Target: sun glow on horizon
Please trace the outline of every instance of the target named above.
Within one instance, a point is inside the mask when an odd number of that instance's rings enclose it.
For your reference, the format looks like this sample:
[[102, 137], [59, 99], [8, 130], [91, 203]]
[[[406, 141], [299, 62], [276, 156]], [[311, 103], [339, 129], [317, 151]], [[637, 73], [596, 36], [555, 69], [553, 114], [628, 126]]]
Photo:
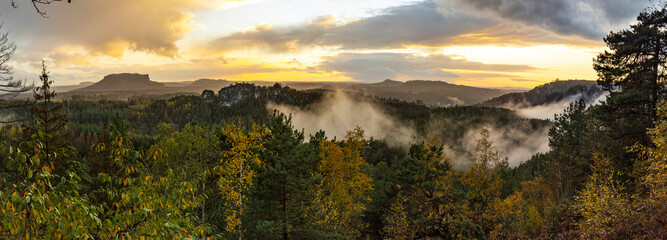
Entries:
[[[103, 2], [89, 1], [65, 6], [55, 5], [47, 10], [51, 18], [43, 19], [30, 8], [0, 9], [0, 16], [5, 24], [2, 30], [7, 31], [19, 47], [12, 61], [17, 78], [35, 79], [40, 71], [42, 59], [46, 61], [57, 85], [73, 85], [86, 81], [100, 81], [107, 73], [134, 72], [150, 74], [152, 80], [161, 82], [190, 81], [202, 78], [217, 78], [238, 81], [275, 81], [380, 82], [387, 78], [401, 81], [412, 80], [435, 80], [480, 87], [532, 87], [558, 79], [579, 79], [594, 80], [598, 78], [592, 67], [593, 59], [605, 49], [600, 33], [616, 30], [610, 27], [634, 22], [631, 18], [601, 19], [608, 16], [582, 16], [580, 26], [560, 26], [549, 23], [536, 24], [531, 21], [504, 16], [500, 13], [490, 14], [464, 2], [440, 0], [380, 0], [358, 1], [295, 0], [290, 2], [266, 0], [194, 0], [189, 2], [167, 1], [147, 12], [116, 5], [105, 6]], [[153, 6], [151, 0], [131, 0], [139, 6]], [[37, 41], [41, 36], [47, 36], [47, 41]]]

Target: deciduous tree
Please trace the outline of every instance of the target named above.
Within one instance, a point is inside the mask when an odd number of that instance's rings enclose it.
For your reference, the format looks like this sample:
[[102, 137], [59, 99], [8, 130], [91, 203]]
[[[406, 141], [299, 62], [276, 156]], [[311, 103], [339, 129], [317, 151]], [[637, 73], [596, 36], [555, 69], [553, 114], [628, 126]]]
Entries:
[[319, 144], [319, 155], [321, 160], [318, 168], [322, 178], [321, 183], [316, 186], [316, 201], [320, 208], [320, 217], [318, 224], [331, 231], [348, 238], [354, 238], [359, 237], [362, 224], [360, 217], [370, 199], [366, 193], [372, 189], [372, 179], [363, 171], [367, 164], [360, 154], [361, 149], [365, 147], [364, 131], [358, 127], [348, 132], [344, 142], [321, 140]]
[[502, 179], [502, 169], [507, 166], [507, 159], [501, 159], [499, 154], [490, 138], [490, 134], [487, 128], [483, 128], [480, 133], [481, 137], [478, 141], [475, 149], [475, 153], [472, 157], [473, 164], [471, 168], [463, 174], [463, 181], [467, 187], [467, 194], [468, 208], [471, 212], [471, 218], [475, 223], [481, 225], [488, 233], [493, 225], [492, 209], [494, 205], [500, 202], [500, 195], [503, 182]]

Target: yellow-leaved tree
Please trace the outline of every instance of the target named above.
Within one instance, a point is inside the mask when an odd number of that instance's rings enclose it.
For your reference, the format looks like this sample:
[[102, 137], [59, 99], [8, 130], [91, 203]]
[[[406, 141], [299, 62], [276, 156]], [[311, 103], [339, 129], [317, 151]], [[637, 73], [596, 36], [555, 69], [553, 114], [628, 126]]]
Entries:
[[541, 234], [545, 221], [544, 217], [550, 204], [554, 201], [554, 195], [546, 181], [542, 177], [538, 177], [533, 180], [522, 182], [520, 190], [513, 193], [492, 206], [491, 217], [493, 224], [493, 228], [489, 234], [490, 238], [495, 239], [516, 239], [536, 238]]
[[222, 197], [228, 202], [229, 206], [227, 215], [225, 221], [227, 225], [226, 230], [230, 232], [237, 231], [240, 240], [242, 237], [242, 216], [246, 207], [245, 203], [246, 197], [244, 194], [252, 187], [253, 180], [256, 174], [251, 166], [261, 164], [258, 154], [262, 148], [262, 138], [269, 133], [265, 129], [253, 124], [253, 129], [248, 132], [244, 131], [242, 124], [229, 124], [222, 129], [222, 133], [223, 139], [222, 143], [225, 148], [223, 151], [223, 158], [220, 163], [214, 170], [220, 177], [218, 183]]
[[320, 225], [332, 232], [347, 237], [358, 237], [361, 226], [360, 215], [365, 209], [367, 204], [370, 200], [366, 193], [372, 189], [372, 179], [362, 170], [368, 165], [359, 153], [365, 145], [364, 136], [364, 131], [358, 127], [348, 132], [343, 143], [325, 140], [320, 140], [319, 147], [320, 152], [319, 154], [321, 161], [319, 165], [319, 169], [322, 176], [321, 183], [316, 186], [316, 200], [320, 208]]
[[630, 211], [630, 201], [621, 184], [617, 182], [614, 178], [617, 173], [611, 168], [611, 161], [606, 157], [596, 153], [593, 156], [592, 174], [589, 179], [584, 188], [575, 198], [575, 207], [582, 218], [578, 225], [582, 238], [591, 239], [610, 239], [617, 236], [618, 226], [631, 217], [632, 211]]
[[651, 239], [662, 239], [667, 238], [667, 228], [664, 227], [667, 222], [667, 103], [663, 101], [657, 108], [657, 113], [658, 119], [655, 123], [655, 127], [647, 131], [651, 137], [654, 147], [650, 148], [639, 148], [645, 159], [642, 163], [637, 165], [637, 172], [639, 173], [643, 190], [635, 199], [639, 199], [638, 206], [640, 217], [640, 223], [639, 227], [642, 231], [632, 237]]
[[463, 174], [462, 180], [467, 187], [468, 203], [468, 208], [471, 212], [470, 218], [477, 224], [481, 225], [488, 233], [492, 227], [494, 218], [493, 205], [500, 203], [500, 195], [503, 182], [502, 177], [502, 168], [507, 166], [507, 159], [501, 159], [499, 154], [490, 138], [490, 134], [487, 128], [483, 128], [480, 133], [481, 137], [478, 141], [475, 149], [475, 153], [472, 157], [473, 164], [471, 168]]

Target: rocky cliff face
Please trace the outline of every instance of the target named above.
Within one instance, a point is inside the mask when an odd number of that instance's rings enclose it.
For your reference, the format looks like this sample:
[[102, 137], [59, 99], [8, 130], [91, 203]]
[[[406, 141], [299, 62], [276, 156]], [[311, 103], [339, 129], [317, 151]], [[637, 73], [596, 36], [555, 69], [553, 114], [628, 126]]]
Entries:
[[249, 83], [235, 83], [235, 84], [219, 89], [217, 97], [212, 90], [207, 90], [203, 91], [201, 97], [210, 103], [216, 103], [222, 106], [228, 106], [255, 101], [263, 102], [282, 103], [299, 106], [304, 106], [314, 102], [321, 98], [323, 90], [316, 90], [300, 91], [287, 87], [283, 87], [277, 83], [270, 87], [266, 86], [259, 86]]
[[105, 76], [102, 80], [87, 87], [79, 89], [73, 91], [124, 91], [147, 90], [155, 90], [160, 89], [165, 87], [163, 83], [151, 81], [148, 74], [128, 73], [122, 73], [118, 74], [112, 74]]

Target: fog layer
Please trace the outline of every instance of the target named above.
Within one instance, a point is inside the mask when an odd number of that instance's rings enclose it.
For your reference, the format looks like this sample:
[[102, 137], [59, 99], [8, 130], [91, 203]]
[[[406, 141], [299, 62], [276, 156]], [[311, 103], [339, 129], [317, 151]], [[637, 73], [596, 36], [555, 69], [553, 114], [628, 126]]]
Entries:
[[354, 99], [342, 91], [337, 91], [325, 94], [321, 102], [314, 104], [303, 110], [292, 106], [284, 105], [268, 104], [266, 108], [270, 111], [277, 110], [286, 114], [291, 114], [293, 125], [298, 129], [303, 129], [306, 135], [313, 134], [320, 130], [324, 130], [328, 137], [340, 139], [345, 137], [347, 131], [353, 130], [357, 126], [361, 127], [365, 132], [367, 138], [371, 137], [385, 140], [390, 146], [406, 146], [415, 139], [416, 134], [412, 127], [406, 126], [382, 111], [380, 107], [371, 103]]

